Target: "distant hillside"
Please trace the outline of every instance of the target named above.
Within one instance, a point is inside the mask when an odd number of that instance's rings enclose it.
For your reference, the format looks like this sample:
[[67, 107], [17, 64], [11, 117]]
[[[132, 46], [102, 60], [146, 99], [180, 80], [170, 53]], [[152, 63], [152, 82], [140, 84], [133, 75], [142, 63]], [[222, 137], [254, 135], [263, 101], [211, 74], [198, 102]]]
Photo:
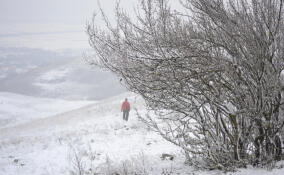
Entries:
[[109, 72], [102, 71], [97, 68], [93, 68], [86, 64], [81, 57], [82, 53], [77, 53], [72, 50], [58, 53], [39, 49], [17, 48], [0, 48], [0, 91], [5, 91], [27, 95], [41, 97], [45, 97], [69, 99], [74, 99], [78, 100], [85, 99], [97, 100], [115, 95], [125, 91], [118, 81], [118, 78]]

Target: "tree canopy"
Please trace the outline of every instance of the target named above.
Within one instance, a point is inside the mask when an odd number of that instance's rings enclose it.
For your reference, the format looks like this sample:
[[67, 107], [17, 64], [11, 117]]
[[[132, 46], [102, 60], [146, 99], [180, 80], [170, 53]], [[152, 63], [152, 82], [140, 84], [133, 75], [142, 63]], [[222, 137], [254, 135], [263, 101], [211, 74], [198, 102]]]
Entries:
[[88, 61], [107, 68], [122, 78], [124, 83], [128, 89], [141, 95], [145, 100], [150, 111], [154, 111], [157, 115], [142, 116], [144, 122], [160, 133], [164, 138], [180, 147], [184, 150], [188, 162], [198, 167], [213, 169], [230, 169], [236, 167], [243, 167], [249, 164], [258, 165], [268, 165], [275, 161], [280, 160], [282, 155], [282, 142], [284, 119], [281, 109], [282, 105], [281, 94], [281, 73], [284, 67], [284, 25], [283, 0], [261, 0], [257, 1], [237, 0], [181, 0], [183, 11], [172, 10], [167, 0], [141, 0], [135, 20], [117, 5], [116, 12], [116, 24], [112, 26], [104, 14], [106, 29], [102, 30], [95, 23], [96, 17], [87, 27], [90, 44], [98, 56]]

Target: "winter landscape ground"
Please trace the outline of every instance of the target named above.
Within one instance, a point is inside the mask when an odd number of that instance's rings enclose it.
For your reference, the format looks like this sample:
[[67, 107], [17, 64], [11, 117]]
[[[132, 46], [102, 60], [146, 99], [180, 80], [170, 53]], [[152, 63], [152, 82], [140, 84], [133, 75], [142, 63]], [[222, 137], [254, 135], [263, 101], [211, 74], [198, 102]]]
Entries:
[[[129, 122], [124, 122], [121, 117], [120, 106], [123, 99], [127, 96], [132, 104], [132, 109], [136, 108], [139, 113], [143, 115], [146, 111], [143, 101], [139, 96], [131, 93], [125, 93], [109, 98], [98, 101], [66, 101], [51, 99], [44, 99], [8, 93], [0, 92], [0, 99], [1, 104], [0, 111], [0, 119], [1, 123], [0, 134], [0, 174], [11, 175], [59, 175], [80, 174], [79, 169], [81, 166], [85, 174], [111, 174], [127, 172], [129, 174], [203, 174], [213, 175], [224, 173], [219, 171], [198, 171], [189, 166], [184, 163], [184, 158], [180, 149], [164, 140], [157, 134], [147, 128], [143, 123], [139, 121], [135, 111], [131, 110]], [[267, 174], [279, 175], [284, 173], [284, 169], [275, 169], [271, 171], [261, 169], [250, 168], [246, 169], [242, 169], [230, 174], [258, 174], [262, 175]], [[174, 155], [174, 159], [162, 158], [162, 154], [169, 154]], [[279, 167], [284, 165], [280, 162]]]
[[[141, 96], [128, 91], [120, 84], [125, 83], [123, 77], [136, 79], [138, 74], [145, 81], [133, 85], [134, 89], [140, 89], [142, 96], [145, 89], [141, 84], [148, 86], [150, 82], [153, 88], [149, 91], [156, 102], [163, 102], [164, 94], [169, 95], [170, 109], [179, 105], [183, 106], [175, 97], [190, 95], [191, 89], [182, 88], [192, 86], [188, 81], [201, 73], [207, 81], [197, 81], [195, 88], [208, 87], [210, 96], [215, 94], [214, 99], [226, 107], [228, 101], [224, 102], [222, 96], [232, 100], [239, 99], [235, 103], [254, 111], [255, 106], [245, 92], [250, 89], [254, 92], [255, 73], [262, 72], [263, 94], [252, 93], [270, 104], [267, 109], [273, 109], [271, 124], [278, 123], [272, 118], [284, 112], [276, 110], [283, 102], [284, 73], [283, 68], [283, 39], [284, 33], [283, 14], [284, 0], [268, 1], [264, 0], [254, 1], [240, 1], [257, 4], [250, 9], [249, 6], [236, 6], [241, 12], [221, 8], [219, 2], [237, 2], [239, 1], [198, 0], [208, 10], [194, 26], [189, 22], [191, 18], [183, 21], [184, 17], [191, 16], [193, 11], [188, 11], [176, 0], [169, 0], [169, 10], [161, 0], [121, 0], [122, 11], [115, 16], [116, 0], [37, 0], [0, 0], [0, 175], [284, 175], [284, 161], [268, 163], [263, 167], [254, 167], [250, 165], [245, 169], [237, 169], [233, 172], [225, 172], [220, 170], [196, 169], [185, 162], [186, 159], [181, 148], [167, 141], [141, 121], [139, 117], [148, 114], [147, 108]], [[114, 74], [94, 66], [97, 62], [98, 52], [107, 57], [105, 64], [117, 65], [122, 69]], [[126, 97], [131, 105], [130, 117], [128, 123], [122, 119], [121, 104]], [[231, 80], [232, 90], [223, 92], [224, 88], [221, 80], [214, 82], [215, 74], [220, 71], [224, 73], [225, 80]], [[108, 36], [108, 25], [116, 22], [121, 23], [117, 27], [117, 31]], [[136, 20], [144, 9], [146, 20], [136, 26]], [[252, 10], [256, 7], [254, 16], [250, 13], [242, 14], [242, 9]], [[269, 131], [269, 129], [263, 114], [260, 118]], [[232, 127], [234, 123], [233, 117], [227, 124]], [[274, 111], [273, 107], [275, 100], [279, 105]], [[229, 111], [228, 116], [234, 117], [234, 111]], [[144, 64], [150, 54], [150, 64]], [[99, 14], [100, 10], [104, 11], [106, 18]], [[233, 143], [216, 141], [221, 145]], [[247, 146], [258, 144], [251, 140]], [[267, 112], [264, 107], [259, 107], [259, 111]], [[231, 96], [235, 90], [239, 91], [236, 96]], [[167, 85], [165, 90], [158, 82]], [[254, 155], [248, 148], [247, 155]], [[160, 97], [156, 89], [162, 89]], [[211, 145], [204, 142], [199, 142], [200, 145]], [[220, 26], [214, 27], [215, 19]], [[194, 59], [187, 55], [192, 52]], [[138, 6], [137, 2], [147, 2]], [[206, 46], [214, 46], [212, 51]], [[178, 84], [183, 86], [178, 92]], [[190, 103], [186, 103], [186, 113]], [[126, 56], [132, 59], [125, 62]], [[116, 47], [108, 49], [109, 44]], [[204, 54], [210, 57], [204, 60]], [[219, 148], [214, 150], [219, 155]], [[226, 142], [227, 138], [228, 132], [224, 136]], [[95, 39], [103, 37], [99, 42]], [[144, 8], [153, 3], [152, 7]], [[274, 2], [275, 7], [268, 2]], [[249, 127], [243, 127], [244, 132]], [[123, 76], [119, 73], [126, 71]], [[212, 74], [211, 69], [217, 71]], [[207, 88], [200, 92], [207, 92]], [[180, 138], [177, 134], [173, 138]], [[188, 98], [186, 102], [193, 101]], [[237, 61], [232, 61], [235, 56]], [[220, 122], [217, 118], [216, 125]], [[207, 41], [209, 37], [213, 41]]]

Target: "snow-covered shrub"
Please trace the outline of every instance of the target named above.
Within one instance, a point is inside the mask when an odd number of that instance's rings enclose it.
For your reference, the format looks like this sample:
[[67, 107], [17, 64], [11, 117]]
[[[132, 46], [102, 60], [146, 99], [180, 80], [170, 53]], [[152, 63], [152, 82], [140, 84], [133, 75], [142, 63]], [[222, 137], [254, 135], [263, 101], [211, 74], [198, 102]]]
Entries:
[[[140, 175], [146, 175], [150, 174], [148, 173], [151, 168], [143, 153], [142, 153], [136, 157], [134, 157], [128, 160], [120, 160], [110, 159], [107, 155], [104, 161], [98, 160], [91, 155], [93, 155], [97, 154], [95, 153], [90, 153], [89, 151], [85, 150], [80, 150], [82, 151], [77, 150], [75, 151], [72, 147], [72, 153], [70, 156], [70, 175], [90, 175], [88, 174], [94, 175], [98, 174], [107, 175], [135, 175], [133, 174]], [[86, 151], [90, 154], [89, 155], [80, 154]]]
[[101, 30], [95, 25], [94, 21], [88, 25], [87, 29], [91, 45], [97, 53], [97, 59], [89, 60], [91, 64], [95, 64], [105, 67], [120, 76], [128, 89], [141, 95], [145, 100], [149, 109], [157, 114], [143, 117], [144, 122], [160, 133], [167, 140], [181, 147], [185, 152], [189, 163], [199, 167], [211, 169], [232, 169], [236, 167], [244, 167], [249, 164], [258, 165], [266, 165], [281, 159], [282, 153], [282, 138], [284, 120], [281, 110], [282, 105], [281, 86], [281, 73], [284, 67], [284, 23], [283, 0], [261, 0], [257, 1], [235, 0], [181, 0], [184, 9], [172, 10], [167, 0], [141, 0], [138, 16], [133, 20], [121, 9], [117, 6], [116, 16], [117, 22], [114, 26], [105, 18], [107, 30]]
[[79, 156], [77, 152], [74, 152], [74, 157], [71, 158], [71, 164], [70, 175], [84, 175], [86, 174], [85, 165], [82, 157], [80, 155]]
[[146, 165], [142, 163], [143, 161], [144, 160], [140, 160], [141, 157], [138, 158], [140, 159], [133, 159], [129, 160], [121, 161], [122, 162], [111, 160], [108, 158], [105, 163], [99, 165], [98, 167], [99, 171], [101, 174], [110, 175], [116, 174], [119, 175], [135, 175], [133, 174], [140, 175], [149, 175], [147, 167], [144, 166]]

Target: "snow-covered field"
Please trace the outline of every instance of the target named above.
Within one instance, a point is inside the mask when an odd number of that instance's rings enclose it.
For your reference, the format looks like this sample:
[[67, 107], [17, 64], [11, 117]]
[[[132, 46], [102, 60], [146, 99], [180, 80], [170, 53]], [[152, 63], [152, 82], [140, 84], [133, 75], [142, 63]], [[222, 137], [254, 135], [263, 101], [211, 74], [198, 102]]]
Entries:
[[[133, 109], [130, 114], [130, 119], [127, 123], [122, 120], [120, 109], [121, 103], [126, 96], [131, 103], [133, 108], [137, 108], [141, 114], [146, 112], [143, 102], [141, 98], [131, 93], [125, 93], [120, 95], [96, 102], [78, 101], [67, 101], [35, 98], [8, 93], [0, 93], [0, 121], [2, 121], [0, 129], [0, 175], [67, 175], [78, 172], [78, 167], [82, 167], [89, 174], [127, 171], [130, 175], [135, 171], [141, 174], [190, 174], [215, 175], [224, 173], [218, 171], [202, 172], [189, 167], [184, 164], [184, 158], [179, 148], [163, 140], [158, 134], [151, 131], [142, 123], [138, 119]], [[244, 170], [240, 170], [235, 173], [228, 174], [263, 174], [277, 175], [284, 174], [284, 169], [276, 169], [272, 171], [251, 168]], [[173, 161], [160, 159], [163, 153], [171, 154], [175, 156]]]
[[40, 98], [28, 96], [6, 92], [0, 92], [0, 129], [26, 123], [38, 119], [43, 118], [61, 113], [76, 109], [86, 105], [95, 103], [95, 101], [69, 101], [57, 99]]

